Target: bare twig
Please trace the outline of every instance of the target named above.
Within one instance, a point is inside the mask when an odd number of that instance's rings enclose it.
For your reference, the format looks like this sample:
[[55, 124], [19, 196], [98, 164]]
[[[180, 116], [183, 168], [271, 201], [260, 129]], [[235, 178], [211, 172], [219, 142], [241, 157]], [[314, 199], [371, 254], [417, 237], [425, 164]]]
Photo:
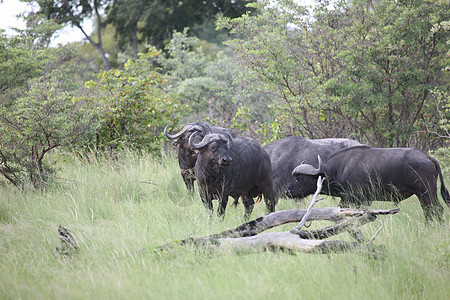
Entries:
[[380, 227], [375, 233], [369, 240], [366, 244], [366, 245], [371, 244], [374, 240], [375, 238], [384, 226], [385, 225], [381, 225]]
[[317, 182], [317, 188], [315, 193], [309, 205], [305, 214], [300, 222], [295, 228], [291, 230], [291, 233], [295, 233], [299, 232], [302, 227], [304, 226], [310, 215], [313, 207], [317, 201], [317, 198], [320, 193], [324, 179], [324, 177], [322, 180], [321, 176], [319, 176]]

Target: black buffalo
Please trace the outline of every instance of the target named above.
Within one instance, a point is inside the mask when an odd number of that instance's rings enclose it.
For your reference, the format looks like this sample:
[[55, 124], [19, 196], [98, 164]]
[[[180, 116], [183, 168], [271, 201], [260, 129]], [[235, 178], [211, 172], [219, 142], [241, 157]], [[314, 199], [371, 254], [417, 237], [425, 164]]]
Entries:
[[168, 131], [169, 123], [164, 129], [164, 133], [166, 137], [174, 141], [173, 145], [177, 147], [178, 151], [177, 155], [182, 177], [188, 190], [192, 192], [194, 191], [194, 183], [195, 179], [194, 172], [195, 163], [197, 158], [197, 154], [189, 145], [189, 139], [192, 134], [196, 132], [199, 132], [194, 142], [199, 142], [206, 134], [215, 133], [226, 133], [233, 137], [234, 137], [234, 133], [230, 129], [208, 125], [201, 122], [194, 122], [184, 126], [182, 130], [175, 134], [169, 134]]
[[319, 175], [325, 178], [322, 193], [341, 197], [340, 207], [357, 206], [364, 204], [370, 205], [373, 200], [380, 201], [390, 201], [399, 202], [413, 195], [418, 197], [427, 221], [434, 219], [442, 220], [443, 208], [437, 198], [437, 180], [439, 175], [441, 182], [441, 194], [445, 202], [450, 206], [450, 196], [445, 187], [439, 163], [433, 158], [414, 148], [374, 148], [367, 146], [359, 146], [343, 150], [335, 154], [323, 163], [319, 157], [319, 168], [306, 164], [300, 165], [293, 170], [292, 174], [295, 178], [295, 184], [289, 186], [289, 192], [294, 195], [298, 192], [296, 187], [300, 186], [302, 193], [313, 194], [316, 188], [311, 188], [316, 182]]
[[[295, 167], [302, 163], [306, 163], [317, 167], [317, 156], [319, 155], [324, 159], [326, 159], [336, 152], [349, 147], [362, 145], [355, 140], [338, 138], [318, 139], [311, 139], [295, 136], [291, 136], [270, 143], [263, 147], [269, 155], [272, 163], [274, 190], [277, 194], [285, 194], [289, 185], [293, 181], [292, 172]], [[302, 195], [300, 189], [295, 198], [303, 198], [309, 194]], [[311, 187], [316, 188], [315, 182]]]
[[220, 217], [224, 215], [229, 196], [233, 197], [236, 203], [241, 195], [245, 210], [245, 219], [249, 218], [253, 209], [254, 203], [253, 197], [263, 194], [268, 212], [274, 212], [276, 199], [274, 198], [273, 187], [271, 162], [268, 155], [259, 144], [249, 138], [233, 138], [227, 134], [212, 134], [206, 135], [199, 144], [194, 142], [197, 132], [189, 138], [189, 144], [198, 151], [197, 160], [195, 166], [195, 174], [199, 188], [200, 196], [206, 208], [212, 213], [213, 209], [212, 200], [217, 198], [219, 202], [217, 213]]

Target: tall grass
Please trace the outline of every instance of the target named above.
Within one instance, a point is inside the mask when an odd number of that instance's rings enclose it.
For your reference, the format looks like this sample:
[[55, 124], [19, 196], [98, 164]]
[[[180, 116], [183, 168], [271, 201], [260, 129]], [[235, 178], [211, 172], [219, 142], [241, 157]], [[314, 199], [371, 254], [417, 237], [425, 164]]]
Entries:
[[[171, 156], [156, 159], [151, 156], [125, 152], [116, 160], [93, 154], [83, 160], [72, 154], [58, 154], [59, 180], [43, 191], [29, 190], [20, 191], [8, 185], [0, 185], [0, 299], [262, 299], [450, 299], [449, 276], [449, 213], [446, 207], [444, 224], [425, 225], [423, 214], [417, 199], [413, 197], [400, 203], [400, 214], [383, 217], [361, 229], [370, 237], [380, 226], [384, 226], [374, 243], [385, 245], [384, 256], [378, 260], [353, 253], [325, 255], [272, 253], [262, 253], [242, 256], [234, 255], [219, 256], [191, 248], [179, 248], [167, 253], [157, 253], [152, 250], [159, 245], [187, 237], [209, 235], [242, 224], [244, 211], [242, 204], [235, 209], [229, 205], [225, 219], [209, 218], [197, 194], [189, 195], [180, 176], [176, 159]], [[79, 252], [71, 257], [62, 257], [52, 251], [60, 245], [57, 230], [59, 225], [69, 227], [79, 243]], [[308, 204], [281, 198], [276, 210], [304, 207]], [[318, 203], [319, 207], [336, 206], [339, 199], [327, 199]], [[258, 204], [251, 216], [255, 218], [265, 213], [265, 204]], [[374, 202], [372, 208], [394, 208], [394, 203]], [[275, 230], [288, 230], [296, 225], [291, 223]], [[337, 239], [352, 240], [347, 234], [340, 234]]]

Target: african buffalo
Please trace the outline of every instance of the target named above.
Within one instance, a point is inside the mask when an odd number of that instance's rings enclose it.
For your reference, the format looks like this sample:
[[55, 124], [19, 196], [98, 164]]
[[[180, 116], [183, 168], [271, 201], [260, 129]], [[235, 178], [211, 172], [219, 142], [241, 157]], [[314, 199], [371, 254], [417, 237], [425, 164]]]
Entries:
[[204, 137], [200, 143], [194, 143], [197, 133], [193, 133], [189, 139], [189, 145], [198, 151], [197, 160], [195, 166], [195, 176], [198, 182], [200, 196], [206, 208], [212, 213], [213, 209], [212, 200], [217, 198], [219, 202], [217, 213], [220, 217], [224, 215], [229, 196], [233, 197], [236, 203], [241, 195], [245, 209], [245, 219], [249, 218], [253, 209], [254, 204], [253, 197], [262, 194], [269, 212], [273, 212], [275, 208], [276, 199], [274, 198], [273, 187], [271, 161], [268, 155], [259, 144], [249, 138], [233, 138], [227, 134], [209, 134]]
[[[292, 172], [295, 167], [302, 163], [306, 163], [317, 167], [317, 155], [320, 155], [323, 159], [327, 159], [334, 153], [338, 151], [349, 147], [362, 145], [355, 140], [339, 138], [317, 139], [311, 139], [295, 136], [291, 136], [270, 143], [263, 147], [269, 155], [272, 162], [273, 177], [274, 185], [274, 191], [278, 194], [285, 194], [289, 185], [293, 181]], [[302, 198], [308, 195], [303, 195], [299, 190], [296, 197]], [[311, 187], [316, 188], [315, 182]]]
[[172, 145], [177, 146], [178, 150], [177, 155], [182, 177], [188, 190], [193, 193], [194, 189], [194, 180], [195, 182], [194, 169], [197, 155], [189, 145], [189, 137], [195, 132], [199, 132], [194, 142], [199, 142], [206, 134], [213, 133], [226, 133], [233, 137], [234, 137], [234, 133], [230, 129], [208, 125], [201, 122], [196, 122], [185, 125], [182, 130], [175, 134], [169, 134], [168, 131], [169, 123], [164, 129], [164, 133], [166, 137], [174, 141]]
[[289, 186], [289, 192], [295, 196], [299, 186], [302, 193], [313, 194], [316, 188], [312, 188], [316, 182], [319, 175], [325, 178], [322, 193], [341, 197], [340, 206], [358, 206], [362, 204], [371, 204], [373, 200], [399, 202], [415, 194], [419, 199], [422, 208], [427, 221], [434, 219], [442, 220], [443, 208], [437, 198], [437, 179], [440, 175], [441, 185], [441, 194], [445, 202], [450, 206], [450, 196], [445, 187], [439, 163], [433, 158], [414, 148], [374, 148], [367, 146], [356, 146], [336, 153], [323, 163], [319, 157], [319, 164], [318, 169], [308, 164], [301, 164], [292, 171], [296, 183]]

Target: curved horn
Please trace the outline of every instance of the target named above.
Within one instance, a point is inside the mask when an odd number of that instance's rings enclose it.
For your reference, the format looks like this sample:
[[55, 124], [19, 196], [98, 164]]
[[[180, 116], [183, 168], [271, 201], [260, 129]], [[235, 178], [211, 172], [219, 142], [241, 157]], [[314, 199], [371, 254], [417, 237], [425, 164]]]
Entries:
[[318, 155], [319, 166], [320, 167], [316, 168], [311, 165], [307, 164], [303, 164], [303, 163], [299, 165], [293, 170], [292, 175], [294, 176], [303, 174], [304, 175], [317, 175], [321, 173], [322, 171], [322, 161], [320, 157], [320, 155]]
[[322, 160], [319, 154], [318, 156], [318, 160], [319, 164], [318, 169], [318, 174], [322, 173], [322, 167], [323, 169]]
[[198, 132], [194, 132], [194, 133], [190, 135], [189, 140], [189, 145], [195, 149], [200, 149], [207, 145], [209, 143], [209, 139], [205, 138], [204, 138], [197, 144], [196, 145], [193, 141], [194, 136], [201, 134]]
[[231, 146], [233, 139], [231, 135], [227, 132], [224, 132], [224, 135], [228, 138], [227, 143], [227, 148], [229, 149]]
[[187, 125], [183, 127], [183, 129], [179, 132], [173, 135], [169, 134], [168, 131], [169, 124], [167, 124], [164, 129], [164, 133], [166, 137], [173, 140], [178, 138], [186, 132], [186, 131], [191, 127]]
[[205, 134], [203, 135], [211, 134], [212, 132], [212, 131], [209, 125], [206, 124], [201, 122], [196, 122], [188, 124], [201, 131]]

